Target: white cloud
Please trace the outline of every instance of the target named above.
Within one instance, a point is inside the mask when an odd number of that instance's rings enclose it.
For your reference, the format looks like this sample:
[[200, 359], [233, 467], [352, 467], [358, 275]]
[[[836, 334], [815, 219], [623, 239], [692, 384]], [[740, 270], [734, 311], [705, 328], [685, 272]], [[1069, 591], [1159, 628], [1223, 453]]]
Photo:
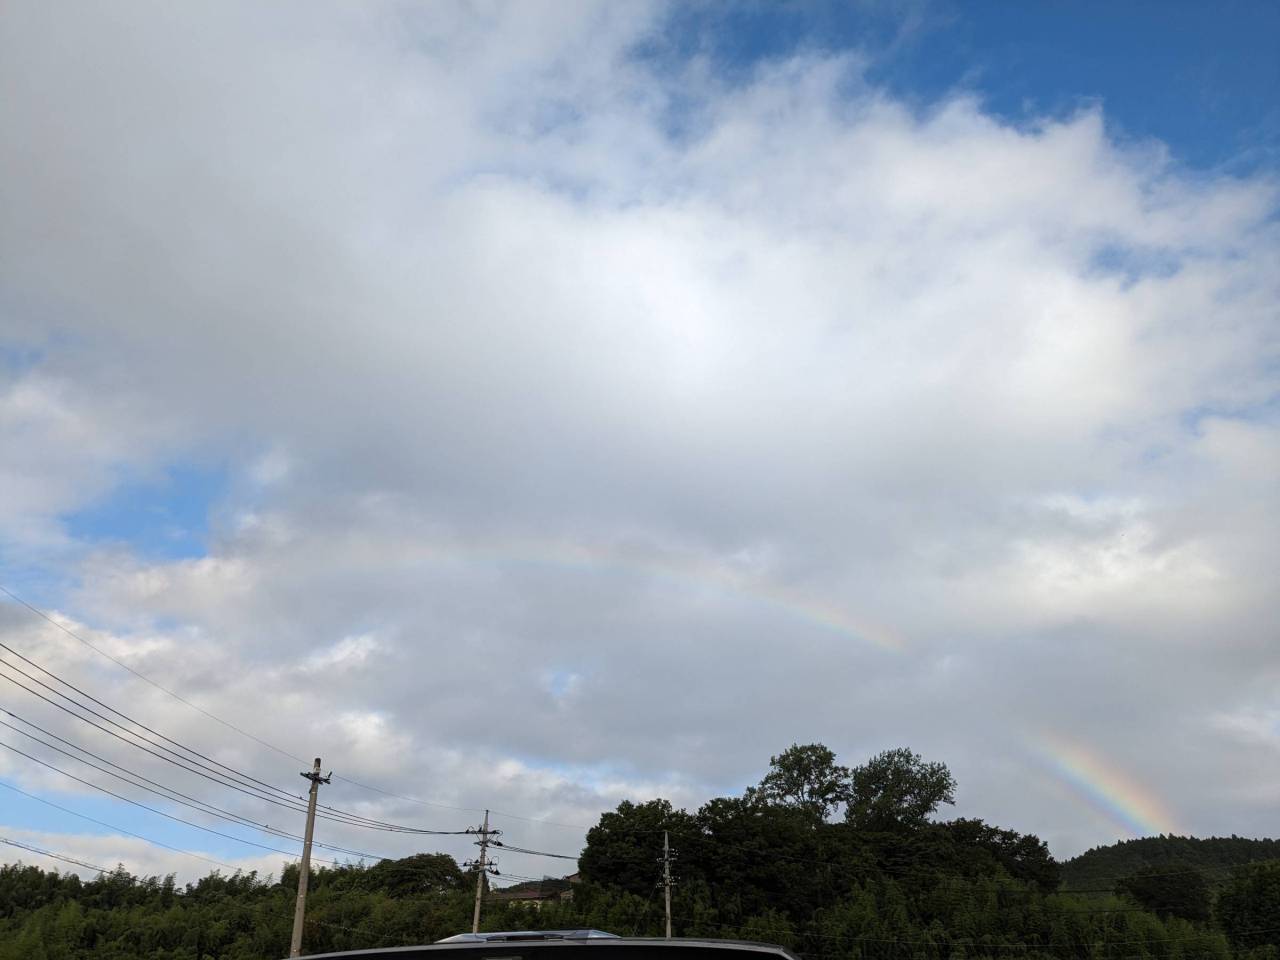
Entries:
[[[141, 877], [164, 877], [173, 873], [179, 883], [190, 882], [215, 870], [227, 875], [239, 871], [248, 873], [256, 871], [260, 877], [279, 876], [284, 858], [260, 857], [229, 859], [197, 850], [182, 852], [167, 850], [133, 837], [123, 835], [46, 832], [3, 826], [4, 835], [12, 840], [110, 871], [121, 865], [133, 875]], [[5, 846], [6, 860], [19, 861], [45, 869], [77, 874], [83, 879], [92, 879], [98, 875], [96, 870], [35, 852]]]
[[309, 672], [316, 672], [333, 668], [346, 669], [357, 668], [367, 661], [371, 653], [375, 652], [379, 645], [376, 638], [368, 634], [356, 636], [348, 636], [327, 648], [308, 657], [304, 663], [303, 670]]
[[[583, 823], [620, 797], [664, 789], [685, 802], [741, 786], [792, 739], [824, 739], [848, 760], [905, 742], [958, 768], [965, 810], [1073, 845], [1110, 839], [1057, 792], [1013, 789], [1028, 769], [1009, 759], [1029, 726], [1118, 739], [1152, 789], [1193, 793], [1178, 814], [1198, 832], [1264, 830], [1266, 806], [1244, 796], [1225, 809], [1194, 789], [1233, 747], [1207, 716], [1237, 709], [1241, 684], [1273, 682], [1277, 456], [1274, 182], [1184, 174], [1158, 146], [1117, 146], [1096, 109], [1015, 129], [963, 96], [915, 111], [865, 82], [856, 59], [797, 57], [729, 87], [696, 62], [662, 76], [627, 55], [661, 11], [637, 5], [556, 4], [505, 8], [214, 10], [142, 15], [88, 11], [69, 24], [35, 4], [8, 18], [0, 42], [0, 84], [34, 92], [1, 105], [0, 285], [9, 303], [0, 337], [42, 352], [0, 391], [0, 438], [11, 451], [0, 469], [0, 536], [81, 583], [65, 604], [107, 631], [112, 652], [245, 729], [401, 794]], [[197, 452], [232, 464], [208, 557], [163, 563], [67, 544], [58, 517], [108, 491], [119, 472], [144, 472]], [[155, 723], [256, 772], [292, 782], [293, 766], [131, 680], [110, 691]], [[464, 816], [335, 786], [333, 795], [391, 817]], [[10, 617], [8, 633], [47, 660], [62, 641]], [[89, 661], [57, 661], [97, 684], [118, 682]], [[573, 835], [526, 824], [549, 844]], [[667, 122], [680, 109], [688, 129], [669, 137]]]

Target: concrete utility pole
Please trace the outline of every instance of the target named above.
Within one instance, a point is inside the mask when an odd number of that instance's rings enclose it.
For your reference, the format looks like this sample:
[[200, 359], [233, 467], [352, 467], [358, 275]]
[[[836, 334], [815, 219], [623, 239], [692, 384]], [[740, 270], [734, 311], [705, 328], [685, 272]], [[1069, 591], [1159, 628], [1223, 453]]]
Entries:
[[474, 909], [472, 933], [478, 933], [485, 878], [489, 870], [489, 863], [487, 859], [487, 849], [490, 842], [490, 837], [501, 834], [501, 830], [489, 830], [489, 811], [486, 809], [482, 828], [467, 831], [478, 834], [480, 838], [476, 843], [480, 848], [480, 855], [478, 860], [465, 866], [478, 866]]
[[290, 957], [299, 957], [301, 952], [306, 900], [318, 789], [321, 783], [328, 784], [331, 777], [321, 777], [321, 758], [315, 758], [312, 771], [299, 774], [311, 782], [303, 849], [300, 865], [296, 906], [291, 940]]
[[665, 898], [665, 935], [667, 939], [672, 939], [671, 896], [672, 877], [670, 867], [671, 861], [668, 832], [664, 830], [664, 851], [663, 860], [664, 866], [663, 879]]

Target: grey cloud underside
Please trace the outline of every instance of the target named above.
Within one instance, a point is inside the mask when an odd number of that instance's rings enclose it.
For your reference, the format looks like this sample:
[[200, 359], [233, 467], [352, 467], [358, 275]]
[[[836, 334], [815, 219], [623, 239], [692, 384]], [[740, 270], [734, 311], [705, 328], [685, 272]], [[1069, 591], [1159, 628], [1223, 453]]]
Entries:
[[[0, 347], [35, 356], [0, 380], [0, 537], [9, 556], [80, 583], [65, 604], [132, 663], [218, 713], [399, 792], [583, 823], [622, 796], [666, 793], [687, 804], [755, 780], [768, 757], [794, 740], [824, 740], [847, 761], [902, 743], [953, 765], [964, 812], [1045, 835], [1061, 854], [1111, 839], [1115, 830], [1032, 761], [1028, 744], [1048, 730], [1087, 744], [1155, 793], [1195, 832], [1266, 832], [1266, 790], [1280, 780], [1276, 704], [1276, 314], [1274, 182], [1184, 175], [1156, 146], [1116, 145], [1097, 111], [1011, 130], [963, 96], [915, 113], [861, 80], [858, 60], [796, 58], [728, 88], [695, 61], [662, 76], [629, 56], [661, 9], [561, 4], [489, 14], [466, 8], [82, 10], [73, 21], [31, 4], [0, 26], [0, 108]], [[207, 558], [167, 563], [71, 541], [58, 520], [133, 475], [195, 458], [231, 465]], [[263, 772], [281, 761], [78, 656], [63, 665], [133, 699], [155, 720]], [[8, 617], [4, 633], [45, 652], [62, 640]], [[572, 831], [528, 826], [534, 842], [576, 844]], [[409, 817], [426, 811], [366, 794], [372, 810]], [[673, 140], [670, 116], [682, 103], [697, 123]]]

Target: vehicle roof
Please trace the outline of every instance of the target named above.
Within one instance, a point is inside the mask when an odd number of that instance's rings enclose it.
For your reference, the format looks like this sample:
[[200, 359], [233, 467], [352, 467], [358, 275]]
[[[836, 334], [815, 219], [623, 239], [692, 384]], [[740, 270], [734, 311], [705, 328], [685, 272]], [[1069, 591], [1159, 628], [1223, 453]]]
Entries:
[[748, 941], [689, 938], [635, 938], [606, 936], [602, 937], [563, 937], [554, 939], [494, 940], [444, 942], [414, 946], [390, 947], [307, 955], [310, 960], [466, 960], [555, 960], [569, 956], [555, 951], [587, 951], [572, 954], [573, 960], [735, 960], [768, 960], [798, 960], [793, 954], [781, 946]]
[[618, 935], [595, 929], [568, 929], [558, 930], [532, 931], [534, 930], [467, 933], [458, 934], [438, 941], [436, 943], [450, 943], [566, 939], [618, 939]]

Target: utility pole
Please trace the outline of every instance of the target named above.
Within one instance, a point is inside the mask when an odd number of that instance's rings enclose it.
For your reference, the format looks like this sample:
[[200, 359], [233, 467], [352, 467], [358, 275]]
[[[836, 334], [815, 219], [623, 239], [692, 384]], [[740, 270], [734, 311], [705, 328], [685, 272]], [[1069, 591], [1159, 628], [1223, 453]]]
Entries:
[[672, 881], [671, 872], [671, 856], [668, 831], [664, 831], [663, 874], [663, 880], [665, 899], [665, 935], [667, 939], [672, 939], [671, 894]]
[[302, 855], [300, 865], [296, 906], [291, 940], [290, 957], [299, 957], [301, 953], [302, 939], [309, 871], [318, 789], [321, 783], [328, 784], [331, 777], [321, 776], [321, 758], [315, 758], [312, 771], [308, 772], [301, 772], [301, 776], [311, 781], [307, 816]]
[[477, 829], [471, 828], [465, 832], [477, 834], [481, 838], [475, 842], [480, 848], [480, 854], [477, 861], [470, 861], [463, 866], [477, 866], [477, 876], [472, 933], [478, 933], [482, 900], [486, 874], [497, 871], [490, 869], [491, 865], [487, 858], [487, 850], [490, 843], [490, 838], [501, 834], [500, 830], [489, 828], [489, 811], [486, 809], [482, 828]]

